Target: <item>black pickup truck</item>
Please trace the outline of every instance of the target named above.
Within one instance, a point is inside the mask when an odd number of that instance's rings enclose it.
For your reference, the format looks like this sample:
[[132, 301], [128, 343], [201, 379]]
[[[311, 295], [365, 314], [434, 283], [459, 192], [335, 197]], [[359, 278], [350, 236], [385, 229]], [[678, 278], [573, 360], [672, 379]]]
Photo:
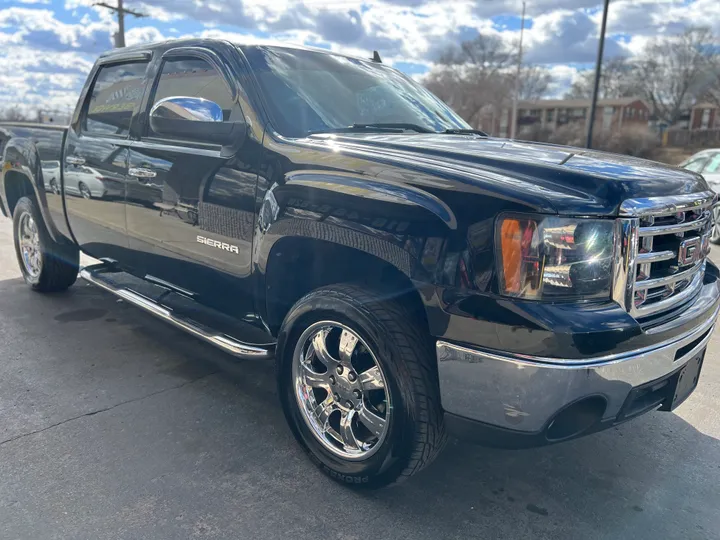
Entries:
[[[314, 462], [331, 477], [352, 485], [378, 487], [409, 477], [433, 460], [451, 431], [497, 446], [524, 447], [557, 442], [607, 428], [651, 410], [672, 410], [695, 389], [719, 308], [718, 269], [707, 259], [714, 193], [697, 173], [632, 158], [578, 149], [492, 138], [473, 129], [424, 88], [381, 62], [297, 47], [240, 45], [218, 40], [183, 40], [117, 50], [101, 56], [91, 72], [67, 130], [14, 124], [0, 125], [2, 214], [13, 218], [16, 252], [26, 282], [40, 292], [64, 290], [80, 277], [242, 359], [275, 359], [279, 394], [289, 425]], [[80, 270], [80, 251], [102, 261]]]

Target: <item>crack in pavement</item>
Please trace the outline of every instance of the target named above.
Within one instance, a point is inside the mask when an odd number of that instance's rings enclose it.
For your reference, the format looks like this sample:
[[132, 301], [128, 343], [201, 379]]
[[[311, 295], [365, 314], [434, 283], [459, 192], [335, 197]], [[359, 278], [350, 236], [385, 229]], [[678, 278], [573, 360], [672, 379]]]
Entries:
[[62, 425], [79, 419], [85, 417], [93, 416], [116, 408], [127, 404], [136, 402], [170, 391], [184, 387], [219, 373], [219, 370], [217, 370], [197, 378], [178, 385], [156, 391], [146, 395], [117, 403], [108, 407], [85, 413], [79, 415], [56, 423], [46, 427], [30, 432], [15, 436], [0, 442], [0, 447], [8, 443], [49, 430]]

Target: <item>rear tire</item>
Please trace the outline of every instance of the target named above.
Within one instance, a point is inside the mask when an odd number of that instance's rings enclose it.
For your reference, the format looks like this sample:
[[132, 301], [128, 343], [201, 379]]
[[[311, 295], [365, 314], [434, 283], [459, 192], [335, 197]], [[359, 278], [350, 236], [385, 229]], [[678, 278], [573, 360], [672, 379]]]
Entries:
[[23, 197], [18, 202], [13, 212], [14, 240], [16, 253], [21, 271], [24, 279], [33, 289], [42, 292], [53, 292], [66, 290], [76, 281], [79, 268], [79, 249], [73, 245], [56, 243], [50, 236], [36, 202], [31, 198]]
[[83, 198], [88, 199], [92, 199], [92, 194], [90, 190], [87, 185], [82, 182], [79, 182], [78, 187], [80, 193]]
[[[315, 464], [326, 474], [340, 483], [361, 488], [378, 488], [402, 481], [416, 473], [433, 461], [446, 442], [434, 354], [427, 332], [403, 303], [354, 285], [334, 285], [315, 290], [298, 301], [286, 316], [279, 334], [277, 353], [278, 388], [286, 418], [295, 436]], [[315, 361], [324, 356], [323, 366], [336, 366], [326, 370]], [[310, 385], [299, 373], [304, 376], [310, 373]], [[321, 417], [312, 417], [319, 409]]]

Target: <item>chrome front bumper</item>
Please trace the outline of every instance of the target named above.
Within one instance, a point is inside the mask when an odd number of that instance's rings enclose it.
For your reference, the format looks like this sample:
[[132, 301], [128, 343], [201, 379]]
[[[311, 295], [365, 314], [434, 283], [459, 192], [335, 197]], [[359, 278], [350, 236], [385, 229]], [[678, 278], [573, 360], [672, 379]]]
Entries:
[[442, 405], [447, 414], [485, 425], [527, 434], [544, 432], [557, 413], [570, 404], [587, 397], [600, 396], [607, 402], [601, 421], [609, 426], [618, 417], [632, 389], [676, 372], [705, 347], [710, 339], [720, 308], [717, 302], [717, 288], [715, 292], [709, 316], [701, 325], [678, 337], [645, 349], [606, 357], [570, 360], [532, 357], [509, 356], [477, 350], [438, 340], [436, 347], [438, 362]]

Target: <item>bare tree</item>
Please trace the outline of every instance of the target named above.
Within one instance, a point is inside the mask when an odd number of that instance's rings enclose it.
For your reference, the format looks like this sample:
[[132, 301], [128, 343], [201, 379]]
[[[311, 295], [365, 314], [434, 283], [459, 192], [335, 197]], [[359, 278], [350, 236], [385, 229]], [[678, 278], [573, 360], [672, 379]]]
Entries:
[[650, 103], [657, 117], [671, 125], [677, 122], [683, 110], [687, 108], [706, 91], [709, 74], [717, 74], [720, 58], [717, 49], [717, 39], [709, 28], [693, 27], [678, 35], [656, 39], [648, 44], [637, 63], [638, 82], [646, 98]]
[[701, 90], [698, 94], [697, 101], [707, 102], [719, 108], [720, 108], [720, 62], [716, 62], [714, 69], [710, 69], [705, 80], [701, 85]]
[[[640, 87], [634, 64], [625, 57], [616, 57], [603, 62], [599, 87], [599, 99], [607, 99], [638, 96], [643, 94], [642, 88]], [[582, 72], [565, 95], [565, 99], [591, 99], [593, 90], [595, 70], [587, 70]]]
[[[464, 42], [458, 46], [448, 48], [439, 58], [438, 65], [428, 76], [425, 83], [428, 88], [446, 102], [468, 122], [477, 127], [481, 127], [485, 118], [492, 127], [504, 108], [508, 108], [512, 96], [518, 50], [517, 44], [508, 43], [493, 35], [481, 35], [472, 40]], [[521, 99], [538, 99], [546, 93], [551, 80], [549, 72], [535, 66], [523, 66], [521, 73]]]
[[26, 115], [17, 107], [13, 106], [3, 110], [0, 110], [0, 121], [27, 121], [28, 119]]
[[463, 66], [470, 65], [474, 66], [486, 76], [489, 77], [506, 69], [514, 64], [517, 54], [514, 46], [507, 43], [498, 37], [491, 35], [478, 35], [475, 39], [462, 42], [459, 47], [450, 45], [441, 55], [438, 64], [449, 66]]
[[532, 101], [540, 99], [547, 95], [549, 87], [552, 82], [552, 76], [547, 69], [536, 65], [525, 65], [521, 67], [520, 78], [520, 86], [519, 99]]

